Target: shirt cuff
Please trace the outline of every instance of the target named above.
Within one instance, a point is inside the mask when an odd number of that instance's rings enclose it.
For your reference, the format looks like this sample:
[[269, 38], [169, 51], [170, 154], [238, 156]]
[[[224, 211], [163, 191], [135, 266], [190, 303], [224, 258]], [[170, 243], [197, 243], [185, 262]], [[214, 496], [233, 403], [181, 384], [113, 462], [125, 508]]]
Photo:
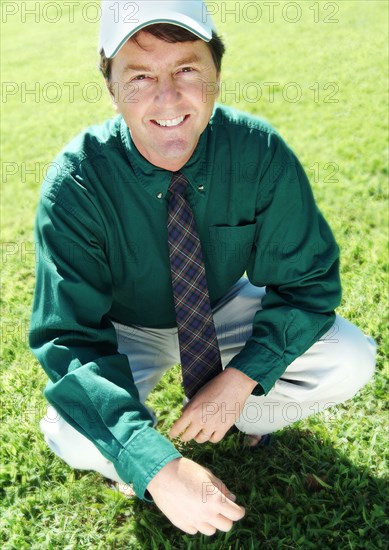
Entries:
[[257, 395], [267, 394], [285, 371], [287, 367], [281, 358], [273, 353], [263, 346], [253, 341], [248, 340], [245, 346], [229, 363], [226, 368], [232, 367], [242, 372], [257, 382], [258, 385], [253, 389], [252, 394]]
[[[170, 441], [153, 428], [148, 427], [143, 430], [130, 441], [127, 446], [123, 448], [114, 464], [116, 470], [119, 476], [124, 482], [132, 484], [138, 497], [144, 500], [151, 501], [149, 493], [147, 491], [147, 487], [152, 478], [168, 463], [173, 460], [182, 456]], [[129, 476], [129, 472], [132, 472], [132, 477]]]

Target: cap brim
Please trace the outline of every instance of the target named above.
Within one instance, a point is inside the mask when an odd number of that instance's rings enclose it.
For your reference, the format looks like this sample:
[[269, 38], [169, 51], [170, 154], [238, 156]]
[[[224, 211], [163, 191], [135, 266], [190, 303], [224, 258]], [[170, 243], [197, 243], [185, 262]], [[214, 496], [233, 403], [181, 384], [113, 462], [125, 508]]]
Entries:
[[212, 38], [212, 28], [208, 25], [204, 25], [181, 13], [167, 12], [164, 9], [162, 14], [156, 13], [152, 20], [140, 21], [138, 25], [129, 29], [129, 25], [124, 22], [116, 24], [115, 40], [110, 40], [108, 36], [106, 40], [101, 40], [99, 47], [101, 49], [103, 48], [107, 58], [114, 58], [129, 38], [144, 28], [154, 24], [165, 23], [176, 25], [189, 31], [208, 43]]

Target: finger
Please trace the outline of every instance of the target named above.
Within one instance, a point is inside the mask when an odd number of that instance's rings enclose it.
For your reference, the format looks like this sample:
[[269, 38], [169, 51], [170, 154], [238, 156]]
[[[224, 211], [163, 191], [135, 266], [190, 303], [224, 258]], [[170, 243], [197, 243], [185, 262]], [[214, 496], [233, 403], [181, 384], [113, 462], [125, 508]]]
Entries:
[[210, 442], [215, 444], [220, 442], [223, 438], [226, 432], [215, 431], [209, 440]]
[[[180, 437], [182, 441], [188, 442], [189, 441], [196, 438], [201, 432], [201, 426], [195, 423], [191, 423], [187, 429], [182, 433]], [[204, 437], [203, 442], [207, 441]]]
[[194, 535], [198, 533], [198, 528], [194, 525], [189, 523], [189, 524], [184, 520], [176, 521], [172, 518], [169, 518], [172, 524], [181, 530], [191, 535]]
[[194, 535], [198, 533], [198, 529], [196, 527], [192, 526], [190, 527], [180, 527], [183, 531], [191, 535]]
[[204, 443], [210, 441], [213, 436], [213, 432], [212, 434], [208, 434], [201, 430], [194, 438], [195, 441], [201, 444], [202, 443]]
[[173, 425], [169, 433], [170, 438], [173, 439], [177, 437], [183, 432], [190, 426], [190, 420], [183, 415], [173, 424]]
[[212, 525], [216, 527], [219, 530], [224, 532], [228, 532], [233, 526], [233, 521], [220, 514], [218, 515], [212, 519]]
[[220, 492], [222, 509], [221, 512], [224, 516], [233, 521], [236, 521], [240, 519], [245, 516], [245, 511], [244, 507], [235, 504], [236, 496], [232, 493], [229, 490], [223, 482], [217, 478], [214, 478], [212, 481], [215, 486]]
[[217, 495], [219, 495], [220, 501], [222, 503], [228, 502], [232, 504], [234, 504], [236, 500], [236, 496], [230, 491], [222, 481], [217, 478], [216, 479], [213, 475], [213, 479], [212, 482], [215, 487], [218, 490], [212, 494], [215, 494], [217, 499]]
[[236, 498], [238, 498], [226, 488], [226, 491], [221, 493], [223, 494], [223, 498], [224, 497], [232, 501], [232, 502], [236, 502]]
[[222, 515], [229, 519], [233, 521], [237, 521], [241, 519], [245, 516], [245, 508], [242, 506], [240, 506], [228, 499], [227, 498], [223, 504]]
[[234, 502], [235, 502], [236, 498], [236, 497], [227, 487], [222, 481], [214, 476], [213, 477], [212, 482], [216, 488], [220, 491], [222, 500], [222, 502], [226, 501], [224, 497], [228, 498]]
[[211, 536], [216, 533], [217, 528], [209, 523], [203, 522], [199, 522], [196, 526], [199, 532], [204, 534], [208, 536]]

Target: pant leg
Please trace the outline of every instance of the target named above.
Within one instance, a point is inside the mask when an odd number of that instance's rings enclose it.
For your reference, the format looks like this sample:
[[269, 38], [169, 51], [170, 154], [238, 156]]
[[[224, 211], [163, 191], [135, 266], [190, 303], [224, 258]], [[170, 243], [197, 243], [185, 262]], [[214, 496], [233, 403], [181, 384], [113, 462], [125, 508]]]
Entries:
[[149, 394], [158, 383], [166, 371], [173, 366], [180, 362], [179, 346], [177, 332], [177, 328], [167, 329], [150, 329], [145, 327], [135, 326], [128, 326], [117, 323], [114, 323], [118, 340], [118, 352], [127, 355], [134, 381], [138, 389], [140, 401], [144, 404]]
[[[128, 356], [134, 381], [139, 392], [140, 401], [144, 404], [148, 395], [158, 382], [168, 368], [179, 362], [179, 353], [177, 333], [177, 329], [170, 329], [152, 330], [140, 327], [133, 327], [114, 323], [118, 341], [118, 351]], [[97, 471], [104, 476], [115, 481], [121, 481], [112, 463], [106, 459], [93, 443], [64, 420], [54, 408], [50, 406], [40, 424], [46, 442], [52, 451], [72, 468]], [[156, 419], [153, 411], [147, 407], [154, 421], [156, 425]]]
[[93, 443], [80, 433], [64, 420], [52, 406], [49, 406], [45, 416], [40, 422], [40, 427], [46, 442], [50, 448], [56, 455], [67, 463], [71, 468], [85, 470], [93, 470], [114, 481], [122, 482], [112, 462], [105, 458]]
[[[148, 395], [157, 384], [167, 369], [180, 362], [177, 328], [169, 329], [151, 329], [144, 327], [123, 325], [118, 323], [114, 323], [118, 341], [118, 352], [127, 355], [135, 383], [139, 392], [140, 401], [144, 404]], [[53, 452], [73, 468], [80, 469], [94, 470], [111, 479], [119, 481], [116, 471], [112, 463], [106, 460], [99, 450], [85, 437], [64, 420], [53, 407], [49, 407], [48, 412], [39, 424], [47, 443]], [[237, 295], [245, 282], [240, 280], [219, 304], [218, 309], [225, 303], [229, 302], [233, 296]], [[156, 423], [155, 414], [149, 409], [151, 415]]]
[[[350, 323], [337, 316], [336, 325], [304, 354], [293, 362], [267, 396], [249, 396], [236, 426], [246, 433], [260, 435], [274, 431], [351, 397], [370, 379], [374, 370], [375, 359], [375, 343]], [[115, 324], [120, 352], [128, 355], [136, 385], [137, 385], [142, 403], [167, 369], [179, 362], [179, 351], [177, 329], [150, 329]], [[253, 317], [261, 305], [264, 289], [255, 287], [243, 277], [217, 305], [213, 311], [223, 367], [240, 351], [251, 334]], [[41, 422], [41, 428], [50, 447], [57, 455], [74, 468], [95, 470], [112, 479], [117, 480], [117, 474], [112, 464], [103, 457], [96, 447], [61, 418], [54, 422], [46, 417]], [[53, 410], [50, 415], [53, 419], [57, 413]]]
[[[278, 430], [299, 420], [353, 397], [368, 381], [374, 373], [376, 346], [374, 340], [366, 336], [355, 326], [340, 316], [336, 316], [335, 324], [325, 335], [300, 357], [290, 364], [283, 375], [266, 396], [250, 396], [246, 402], [241, 415], [236, 425], [243, 432], [254, 435], [261, 435]], [[229, 301], [219, 304], [214, 313], [214, 318], [224, 367], [238, 353], [252, 332], [252, 321], [257, 310], [261, 308], [261, 302], [265, 289], [255, 287], [245, 280], [238, 291]]]

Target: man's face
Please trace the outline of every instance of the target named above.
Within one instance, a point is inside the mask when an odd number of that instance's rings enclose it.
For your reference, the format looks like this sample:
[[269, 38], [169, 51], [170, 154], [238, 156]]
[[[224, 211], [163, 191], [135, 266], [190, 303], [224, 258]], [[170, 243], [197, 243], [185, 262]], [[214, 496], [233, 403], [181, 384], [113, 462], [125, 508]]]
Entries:
[[137, 42], [129, 39], [112, 61], [112, 90], [117, 109], [122, 115], [130, 130], [134, 143], [141, 154], [154, 165], [171, 171], [177, 171], [188, 161], [197, 145], [200, 136], [208, 124], [219, 89], [219, 77], [210, 51], [205, 41], [199, 40], [192, 42], [168, 43], [142, 31], [136, 35]]

